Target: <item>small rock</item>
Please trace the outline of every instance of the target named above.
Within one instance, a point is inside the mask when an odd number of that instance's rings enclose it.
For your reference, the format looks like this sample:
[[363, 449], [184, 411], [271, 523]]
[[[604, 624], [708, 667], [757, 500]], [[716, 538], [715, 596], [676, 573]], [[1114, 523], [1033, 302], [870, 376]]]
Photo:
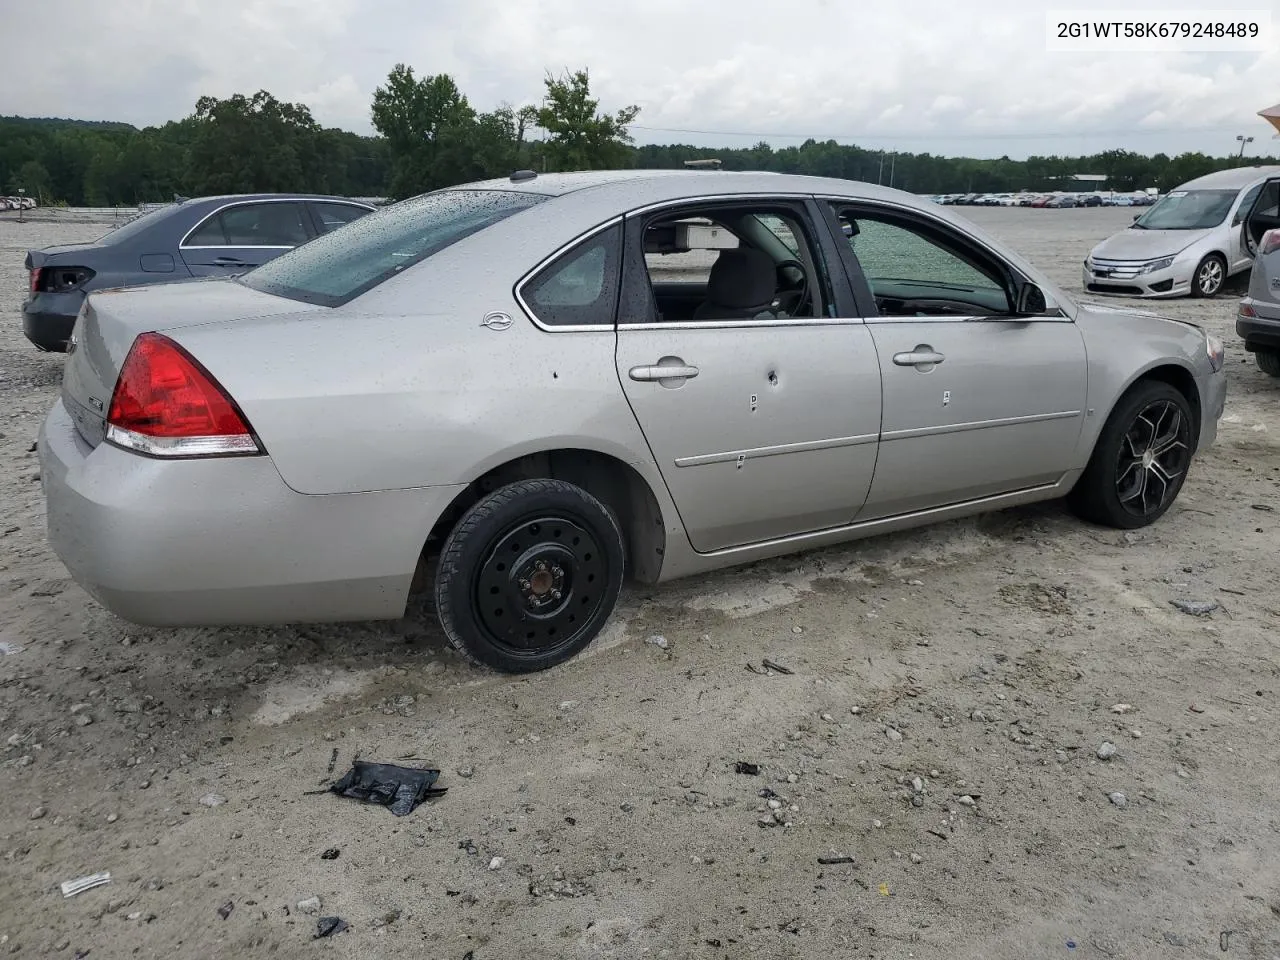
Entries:
[[462, 778], [467, 779], [471, 778], [474, 774], [473, 768], [469, 766], [465, 766], [457, 769], [457, 775]]
[[127, 915], [127, 919], [130, 921], [136, 921], [142, 917], [142, 912], [132, 912]]
[[1141, 730], [1137, 729], [1132, 729], [1129, 731], [1132, 738], [1136, 739], [1140, 739], [1143, 735]]
[[321, 853], [320, 858], [323, 860], [331, 861], [339, 858], [341, 852], [339, 848], [328, 848]]
[[1110, 708], [1111, 712], [1117, 714], [1125, 714], [1131, 712], [1133, 709], [1132, 705], [1127, 703], [1117, 703]]
[[983, 711], [975, 710], [970, 713], [970, 719], [976, 722], [983, 723], [987, 722], [987, 717]]
[[70, 708], [70, 714], [75, 715], [82, 713], [88, 709], [90, 705], [88, 703], [82, 702], [74, 705]]
[[915, 794], [911, 799], [912, 806], [916, 808], [923, 808], [925, 804], [925, 798], [920, 794]]
[[496, 871], [502, 868], [505, 864], [505, 858], [498, 856], [494, 856], [488, 864], [488, 869], [491, 871]]
[[849, 708], [852, 715], [859, 715], [863, 712], [863, 708], [859, 706], [853, 706]]
[[665, 636], [659, 635], [654, 635], [647, 638], [645, 643], [656, 646], [661, 649], [668, 649], [669, 645], [669, 642]]
[[900, 731], [892, 727], [886, 727], [885, 730], [886, 737], [892, 742], [902, 742], [903, 736]]
[[976, 802], [972, 796], [968, 795], [963, 795], [958, 798], [957, 802], [964, 806], [971, 807], [975, 806]]
[[29, 818], [30, 820], [35, 821], [43, 819], [47, 814], [47, 809], [41, 806], [36, 808], [30, 813]]
[[64, 951], [70, 946], [70, 939], [65, 938], [55, 943], [54, 949], [59, 952]]
[[113, 824], [117, 822], [119, 818], [117, 814], [113, 813], [106, 816], [106, 822], [109, 824]]
[[1211, 601], [1175, 600], [1169, 602], [1177, 609], [1185, 614], [1196, 616], [1207, 616], [1219, 607], [1218, 603]]
[[1186, 779], [1190, 778], [1191, 774], [1182, 766], [1178, 766], [1176, 770], [1176, 774], [1179, 778]]
[[566, 700], [559, 703], [558, 708], [561, 711], [570, 711], [574, 709], [579, 705], [579, 701], [575, 700]]
[[909, 858], [911, 863], [915, 864], [919, 864], [923, 862], [923, 858], [920, 854], [912, 853]]
[[792, 630], [793, 634], [799, 635], [799, 634], [803, 633], [803, 628], [797, 625], [798, 626], [793, 626]]
[[226, 797], [216, 793], [211, 792], [201, 797], [198, 802], [203, 806], [210, 808], [214, 808], [226, 803], [227, 801]]
[[321, 899], [317, 896], [311, 896], [311, 897], [298, 901], [296, 905], [297, 910], [301, 913], [309, 915], [314, 915], [319, 913], [322, 907]]
[[1113, 743], [1109, 742], [1103, 742], [1097, 749], [1096, 754], [1099, 760], [1107, 761], [1116, 755], [1117, 749]]
[[883, 825], [882, 821], [878, 819], [874, 819], [872, 822], [872, 826], [877, 829], [881, 828]]
[[788, 775], [786, 779], [789, 784], [794, 784], [798, 783], [799, 779], [797, 774], [792, 773]]
[[234, 909], [234, 901], [228, 901], [216, 909], [218, 914], [223, 920], [227, 920]]
[[819, 717], [825, 722], [832, 723], [836, 722], [835, 721], [834, 717], [829, 713], [824, 713]]
[[775, 798], [767, 800], [768, 807], [772, 810], [780, 810], [783, 805], [781, 801]]
[[94, 722], [93, 717], [87, 713], [80, 713], [75, 716], [75, 723], [79, 726], [84, 727], [90, 725]]
[[1123, 808], [1127, 806], [1128, 801], [1126, 795], [1122, 792], [1117, 791], [1109, 794], [1108, 797], [1109, 801], [1115, 806], [1119, 808]]
[[917, 579], [913, 579], [908, 581], [908, 585], [917, 587], [924, 586], [924, 581]]
[[913, 791], [918, 794], [923, 792], [924, 788], [923, 780], [919, 777], [915, 777], [911, 782]]

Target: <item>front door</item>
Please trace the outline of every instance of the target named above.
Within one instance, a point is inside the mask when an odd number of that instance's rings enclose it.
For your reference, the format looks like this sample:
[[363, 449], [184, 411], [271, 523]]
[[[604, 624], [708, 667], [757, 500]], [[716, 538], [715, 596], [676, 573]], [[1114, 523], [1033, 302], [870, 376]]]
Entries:
[[194, 276], [232, 276], [246, 272], [308, 240], [312, 234], [305, 208], [300, 201], [261, 201], [232, 204], [211, 215], [186, 237], [181, 248], [181, 255]]
[[834, 210], [852, 247], [853, 260], [875, 302], [866, 321], [879, 356], [883, 380], [883, 424], [875, 478], [860, 520], [901, 514], [1022, 490], [1058, 481], [1069, 469], [1085, 412], [1087, 383], [1084, 344], [1077, 326], [1055, 309], [1036, 316], [1014, 316], [1015, 271], [981, 246], [929, 217], [889, 208], [835, 204]]
[[1251, 204], [1241, 207], [1245, 215], [1244, 234], [1248, 251], [1251, 257], [1255, 255], [1261, 238], [1267, 231], [1280, 228], [1280, 178], [1272, 178], [1265, 182]]
[[1244, 192], [1232, 216], [1229, 243], [1230, 272], [1235, 273], [1246, 268], [1252, 259], [1254, 254], [1245, 222], [1266, 184], [1262, 183], [1255, 185]]
[[832, 244], [815, 231], [806, 206], [800, 202], [753, 200], [709, 208], [679, 207], [629, 218], [616, 355], [618, 377], [696, 551], [709, 552], [850, 524], [865, 499], [874, 473], [880, 421], [880, 374], [871, 335], [860, 319], [839, 319], [849, 291], [831, 284], [822, 244]]

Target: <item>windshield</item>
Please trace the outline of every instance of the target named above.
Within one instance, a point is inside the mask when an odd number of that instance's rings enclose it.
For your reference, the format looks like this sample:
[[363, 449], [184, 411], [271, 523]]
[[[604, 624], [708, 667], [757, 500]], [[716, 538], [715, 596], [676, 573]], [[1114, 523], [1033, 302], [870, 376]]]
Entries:
[[1239, 194], [1239, 190], [1176, 190], [1161, 199], [1137, 220], [1134, 225], [1141, 229], [1176, 230], [1206, 229], [1219, 225], [1225, 220], [1233, 202]]
[[408, 199], [360, 218], [331, 233], [323, 235], [244, 274], [239, 281], [250, 288], [271, 294], [324, 306], [341, 305], [448, 246], [503, 219], [549, 198], [541, 195], [507, 191], [447, 190]]

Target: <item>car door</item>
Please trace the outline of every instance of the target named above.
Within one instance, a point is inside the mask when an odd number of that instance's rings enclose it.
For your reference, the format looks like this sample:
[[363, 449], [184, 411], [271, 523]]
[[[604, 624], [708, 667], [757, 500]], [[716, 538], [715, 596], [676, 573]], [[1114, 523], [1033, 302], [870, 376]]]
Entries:
[[272, 201], [233, 202], [215, 211], [188, 233], [180, 247], [182, 257], [194, 276], [228, 276], [243, 273], [310, 239], [314, 234], [302, 201]]
[[1234, 273], [1246, 268], [1253, 258], [1253, 251], [1250, 246], [1247, 227], [1245, 221], [1266, 184], [1263, 182], [1255, 185], [1244, 191], [1232, 215], [1229, 245], [1230, 272]]
[[1241, 209], [1245, 211], [1243, 236], [1250, 258], [1256, 254], [1258, 244], [1264, 234], [1269, 230], [1280, 229], [1280, 177], [1268, 179], [1261, 187], [1251, 204], [1247, 208], [1242, 204]]
[[945, 223], [922, 212], [889, 206], [837, 200], [828, 209], [849, 246], [845, 253], [855, 288], [871, 299], [864, 312], [879, 357], [883, 383], [883, 417], [876, 475], [859, 520], [898, 515], [1056, 483], [1072, 466], [1072, 457], [1085, 413], [1087, 381], [1084, 343], [1077, 326], [1056, 309], [1037, 315], [1017, 315], [1012, 311], [1021, 275], [992, 252]]
[[[747, 198], [710, 204], [677, 204], [628, 216], [616, 354], [617, 375], [696, 551], [711, 552], [849, 524], [870, 490], [880, 423], [880, 374], [871, 335], [856, 313], [843, 272], [828, 268], [836, 247], [824, 228], [815, 230], [814, 205], [794, 198]], [[670, 303], [664, 302], [674, 275], [683, 285]], [[695, 294], [703, 302], [690, 312], [688, 302]], [[733, 241], [703, 226], [731, 232]]]

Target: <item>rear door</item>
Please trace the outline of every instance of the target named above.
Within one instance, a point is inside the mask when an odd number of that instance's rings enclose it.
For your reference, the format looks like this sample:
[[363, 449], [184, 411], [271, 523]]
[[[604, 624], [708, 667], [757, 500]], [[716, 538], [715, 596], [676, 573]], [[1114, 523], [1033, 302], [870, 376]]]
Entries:
[[1013, 314], [1017, 272], [991, 252], [939, 220], [919, 212], [852, 201], [833, 201], [829, 210], [849, 245], [846, 251], [855, 286], [871, 299], [865, 317], [878, 353], [883, 382], [883, 423], [875, 478], [860, 520], [891, 516], [1018, 491], [1056, 482], [1069, 470], [1086, 405], [1086, 361], [1083, 340], [1075, 325], [1058, 310], [1034, 316]]
[[[680, 204], [628, 217], [616, 357], [617, 375], [696, 551], [706, 553], [850, 524], [866, 497], [874, 470], [880, 421], [880, 374], [870, 334], [855, 310], [840, 268], [827, 268], [836, 247], [813, 217], [814, 205], [794, 198], [748, 198], [713, 205]], [[673, 269], [661, 241], [673, 224], [698, 224], [705, 220], [733, 234], [732, 244], [702, 228], [685, 232], [704, 237], [702, 248], [675, 255], [688, 261], [686, 270]]]
[[1244, 224], [1243, 236], [1249, 255], [1254, 256], [1263, 234], [1272, 229], [1280, 229], [1280, 177], [1268, 179], [1262, 186], [1252, 204], [1246, 207], [1242, 204], [1242, 208], [1246, 213]]
[[190, 231], [182, 241], [180, 253], [194, 276], [229, 276], [243, 273], [308, 240], [315, 234], [303, 201], [272, 201], [235, 202], [217, 210]]

